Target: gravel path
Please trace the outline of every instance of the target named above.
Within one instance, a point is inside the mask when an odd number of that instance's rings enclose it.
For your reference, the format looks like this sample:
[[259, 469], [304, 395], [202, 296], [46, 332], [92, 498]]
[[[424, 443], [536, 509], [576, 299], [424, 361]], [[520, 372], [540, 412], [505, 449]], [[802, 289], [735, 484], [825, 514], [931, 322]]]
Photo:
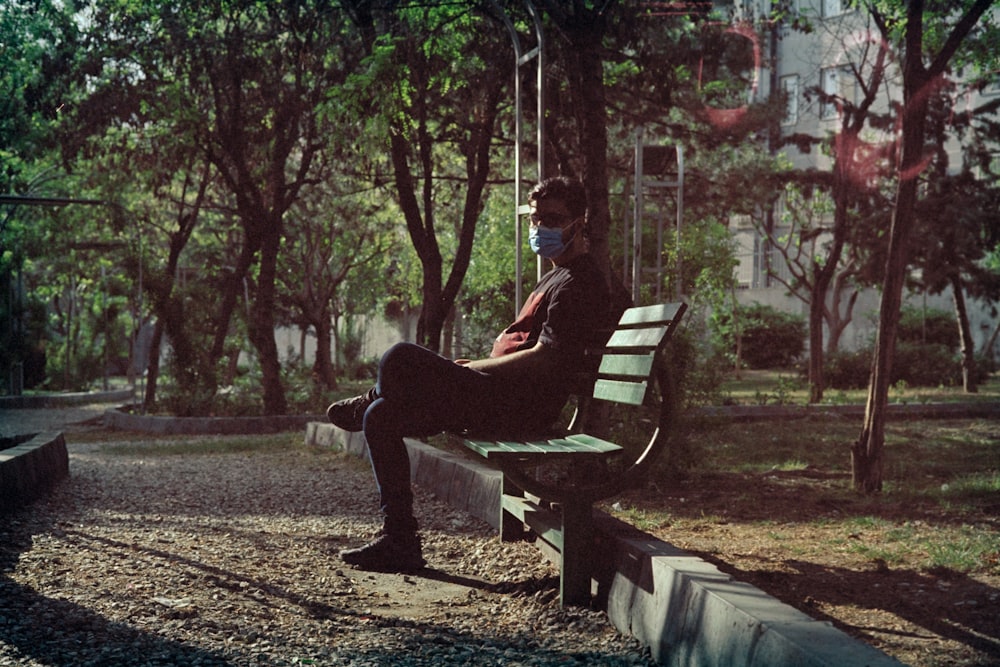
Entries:
[[0, 516], [0, 666], [103, 665], [652, 665], [647, 649], [611, 628], [602, 612], [557, 607], [555, 571], [531, 544], [501, 544], [488, 526], [418, 491], [418, 511], [430, 568], [416, 575], [371, 574], [344, 567], [335, 554], [342, 548], [362, 542], [376, 529], [376, 501], [370, 472], [364, 463], [344, 455], [304, 447], [300, 433], [277, 436], [265, 447], [244, 437], [210, 437], [219, 444], [210, 451], [198, 450], [209, 437], [153, 440], [139, 434], [104, 445], [94, 428], [67, 430], [71, 477], [48, 498], [16, 513]]

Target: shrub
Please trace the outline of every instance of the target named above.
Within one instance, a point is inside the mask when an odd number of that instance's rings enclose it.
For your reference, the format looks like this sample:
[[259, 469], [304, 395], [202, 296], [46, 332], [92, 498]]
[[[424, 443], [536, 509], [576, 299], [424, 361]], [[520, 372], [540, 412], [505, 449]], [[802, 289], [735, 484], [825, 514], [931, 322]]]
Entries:
[[929, 310], [910, 306], [901, 309], [897, 339], [900, 343], [919, 345], [923, 344], [944, 346], [950, 351], [957, 351], [960, 343], [956, 318], [952, 312], [934, 309]]
[[824, 377], [827, 387], [841, 390], [865, 388], [868, 384], [871, 369], [872, 355], [871, 348], [849, 352], [841, 351], [824, 356]]
[[944, 344], [917, 344], [905, 342], [898, 342], [891, 377], [892, 384], [902, 380], [911, 386], [936, 386], [941, 385], [950, 386], [961, 384], [961, 364], [955, 353]]
[[[741, 361], [749, 367], [757, 369], [787, 367], [793, 365], [804, 351], [807, 331], [807, 325], [803, 317], [783, 312], [770, 306], [755, 303], [748, 306], [740, 306], [738, 311], [739, 325], [742, 332]], [[722, 314], [715, 318], [716, 333], [721, 336], [733, 356], [736, 351], [736, 334], [730, 314]]]
[[[902, 341], [897, 344], [891, 376], [892, 385], [902, 380], [909, 386], [956, 386], [962, 383], [961, 361], [958, 355], [945, 344], [916, 344]], [[852, 352], [840, 352], [825, 356], [824, 375], [827, 386], [834, 389], [858, 389], [867, 387], [870, 377], [873, 349], [868, 348]], [[974, 381], [979, 384], [985, 381], [991, 371], [990, 365], [982, 359], [978, 359]]]

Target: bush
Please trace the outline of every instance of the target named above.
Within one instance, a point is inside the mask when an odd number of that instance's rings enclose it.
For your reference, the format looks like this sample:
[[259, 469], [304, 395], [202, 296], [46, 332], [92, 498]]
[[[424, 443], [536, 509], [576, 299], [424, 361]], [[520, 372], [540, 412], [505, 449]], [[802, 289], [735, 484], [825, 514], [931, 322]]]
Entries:
[[950, 351], [958, 350], [960, 344], [957, 321], [955, 315], [947, 311], [933, 309], [929, 310], [915, 307], [905, 307], [901, 309], [897, 339], [901, 343], [917, 345], [927, 344], [944, 346]]
[[[917, 344], [901, 341], [897, 345], [891, 377], [892, 385], [902, 380], [909, 386], [956, 386], [962, 383], [961, 358], [945, 344]], [[869, 382], [873, 352], [872, 347], [854, 352], [840, 352], [826, 356], [824, 367], [825, 380], [828, 387], [841, 390], [866, 388]], [[988, 377], [992, 366], [984, 359], [978, 358], [974, 382], [981, 385]]]
[[962, 384], [961, 363], [957, 356], [946, 344], [918, 344], [898, 342], [891, 377], [892, 384], [903, 380], [910, 386], [953, 386]]
[[842, 390], [867, 388], [870, 376], [872, 357], [872, 352], [870, 348], [851, 352], [838, 352], [824, 356], [824, 379], [827, 387]]
[[[807, 325], [803, 317], [783, 312], [770, 306], [757, 303], [747, 306], [740, 306], [738, 311], [739, 325], [742, 331], [741, 361], [748, 367], [758, 369], [787, 367], [793, 365], [804, 351], [807, 332]], [[715, 317], [717, 332], [723, 339], [732, 356], [736, 356], [736, 335], [730, 313]]]

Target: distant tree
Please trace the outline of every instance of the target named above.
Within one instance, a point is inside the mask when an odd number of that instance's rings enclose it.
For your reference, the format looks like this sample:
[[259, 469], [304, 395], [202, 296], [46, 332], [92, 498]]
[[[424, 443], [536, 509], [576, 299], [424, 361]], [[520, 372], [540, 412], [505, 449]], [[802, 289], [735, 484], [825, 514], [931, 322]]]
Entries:
[[[789, 275], [769, 267], [771, 278], [809, 306], [811, 315], [813, 302], [820, 304], [819, 342], [812, 338], [813, 329], [810, 316], [810, 362], [814, 357], [812, 350], [816, 343], [823, 346], [818, 357], [838, 352], [841, 335], [852, 319], [854, 306], [860, 293], [859, 271], [861, 247], [841, 241], [839, 249], [830, 247], [832, 242], [830, 226], [834, 206], [827, 190], [816, 184], [788, 184], [781, 202], [780, 226], [768, 225], [765, 217], [756, 218], [756, 227], [766, 241], [768, 249], [778, 253]], [[825, 385], [822, 376], [812, 375], [810, 402], [821, 401]], [[822, 335], [824, 323], [828, 334], [824, 345]], [[828, 262], [836, 261], [833, 270], [828, 270]], [[819, 291], [822, 283], [828, 280], [823, 293]]]
[[[397, 202], [422, 269], [421, 312], [417, 330], [417, 343], [439, 351], [444, 323], [453, 308], [466, 272], [490, 174], [495, 129], [502, 95], [510, 76], [509, 42], [501, 27], [464, 4], [398, 6], [391, 2], [350, 1], [346, 4], [361, 35], [368, 66], [345, 88], [350, 104], [369, 127], [372, 141], [380, 141], [388, 152]], [[442, 241], [454, 237], [454, 247], [443, 247]]]
[[[375, 206], [356, 196], [334, 191], [331, 185], [321, 184], [300, 198], [288, 215], [288, 235], [279, 278], [285, 318], [299, 325], [303, 331], [313, 331], [316, 337], [316, 353], [312, 369], [313, 379], [321, 389], [335, 389], [337, 384], [334, 360], [331, 353], [335, 334], [333, 327], [334, 319], [335, 297], [347, 280], [365, 280], [365, 275], [359, 275], [358, 268], [377, 263], [392, 247], [391, 235], [371, 221], [379, 216]], [[355, 304], [357, 308], [374, 304]]]
[[[80, 47], [80, 29], [58, 2], [9, 0], [0, 4], [0, 167], [0, 194], [52, 197], [78, 194], [67, 191], [61, 182], [64, 175], [55, 152], [56, 138], [54, 128], [69, 81], [56, 74], [70, 68]], [[33, 385], [45, 380], [42, 361], [48, 333], [43, 295], [23, 290], [34, 281], [26, 272], [33, 258], [45, 252], [44, 240], [46, 224], [55, 223], [50, 213], [39, 208], [13, 204], [0, 207], [0, 387], [7, 385], [16, 364], [26, 369], [25, 381]]]
[[[969, 0], [953, 5], [925, 4], [924, 0], [901, 2], [897, 0], [871, 0], [864, 5], [872, 15], [883, 39], [897, 48], [902, 64], [902, 105], [900, 109], [900, 144], [897, 164], [898, 184], [889, 235], [875, 352], [863, 427], [858, 439], [852, 446], [852, 468], [854, 489], [863, 493], [875, 493], [882, 489], [886, 413], [898, 319], [910, 253], [909, 244], [915, 222], [921, 174], [928, 163], [925, 149], [928, 109], [931, 97], [956, 55], [964, 47], [973, 50], [977, 44], [996, 43], [998, 26], [991, 22], [979, 25], [980, 19], [995, 4], [990, 0]], [[969, 40], [974, 31], [986, 33]]]
[[82, 67], [93, 72], [66, 124], [74, 130], [66, 143], [68, 155], [88, 136], [99, 135], [110, 125], [145, 128], [156, 122], [169, 126], [178, 141], [202, 152], [202, 159], [212, 166], [221, 186], [219, 199], [234, 212], [240, 226], [240, 253], [221, 287], [208, 368], [213, 368], [226, 352], [233, 310], [245, 292], [251, 296], [246, 327], [262, 372], [263, 413], [280, 415], [287, 410], [274, 335], [278, 262], [284, 234], [285, 215], [304, 189], [315, 180], [318, 157], [336, 134], [326, 125], [329, 91], [341, 83], [356, 63], [357, 48], [343, 12], [323, 0], [287, 4], [241, 1], [233, 3], [179, 4], [163, 3], [96, 5], [86, 25], [93, 47], [81, 56]]
[[1000, 271], [993, 269], [984, 261], [991, 249], [997, 247], [1000, 237], [1000, 191], [996, 184], [979, 180], [967, 171], [955, 176], [940, 174], [928, 184], [928, 192], [914, 210], [917, 218], [912, 262], [920, 269], [918, 284], [931, 293], [940, 293], [947, 288], [951, 290], [955, 311], [962, 362], [963, 388], [968, 393], [977, 393], [976, 352], [970, 327], [966, 299], [967, 295], [993, 304], [1000, 300]]

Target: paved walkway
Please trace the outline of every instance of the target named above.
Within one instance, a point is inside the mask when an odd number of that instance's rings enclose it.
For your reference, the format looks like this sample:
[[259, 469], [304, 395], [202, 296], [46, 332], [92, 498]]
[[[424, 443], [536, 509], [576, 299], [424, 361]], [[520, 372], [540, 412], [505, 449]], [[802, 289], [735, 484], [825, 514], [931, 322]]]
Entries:
[[106, 402], [68, 407], [37, 409], [0, 409], [0, 437], [7, 437], [51, 431], [58, 431], [66, 429], [70, 425], [78, 424], [101, 418], [109, 406]]

